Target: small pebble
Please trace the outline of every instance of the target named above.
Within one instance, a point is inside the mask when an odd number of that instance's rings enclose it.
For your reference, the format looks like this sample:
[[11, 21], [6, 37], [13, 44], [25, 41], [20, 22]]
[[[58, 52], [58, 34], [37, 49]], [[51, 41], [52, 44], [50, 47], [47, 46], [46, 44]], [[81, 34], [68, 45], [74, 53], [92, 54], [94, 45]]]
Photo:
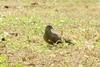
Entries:
[[9, 6], [5, 5], [4, 8], [9, 8]]
[[5, 41], [5, 38], [1, 38], [1, 41]]

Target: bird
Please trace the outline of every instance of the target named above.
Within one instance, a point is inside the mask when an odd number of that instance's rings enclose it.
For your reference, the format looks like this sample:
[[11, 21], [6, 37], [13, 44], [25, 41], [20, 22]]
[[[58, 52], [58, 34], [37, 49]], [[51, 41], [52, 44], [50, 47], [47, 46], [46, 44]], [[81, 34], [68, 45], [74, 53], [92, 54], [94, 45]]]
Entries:
[[45, 31], [43, 37], [45, 41], [49, 44], [53, 45], [56, 44], [63, 43], [64, 41], [69, 44], [73, 44], [70, 39], [67, 39], [63, 38], [63, 39], [55, 33], [53, 32], [52, 31], [53, 27], [51, 25], [47, 25], [45, 28]]

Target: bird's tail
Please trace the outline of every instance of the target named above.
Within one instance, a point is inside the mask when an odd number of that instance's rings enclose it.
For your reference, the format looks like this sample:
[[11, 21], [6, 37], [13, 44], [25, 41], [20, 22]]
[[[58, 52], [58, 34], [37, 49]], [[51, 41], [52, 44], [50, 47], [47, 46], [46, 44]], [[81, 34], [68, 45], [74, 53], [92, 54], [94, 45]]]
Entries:
[[64, 39], [67, 44], [68, 42], [69, 46], [70, 44], [74, 45], [74, 44], [71, 39]]

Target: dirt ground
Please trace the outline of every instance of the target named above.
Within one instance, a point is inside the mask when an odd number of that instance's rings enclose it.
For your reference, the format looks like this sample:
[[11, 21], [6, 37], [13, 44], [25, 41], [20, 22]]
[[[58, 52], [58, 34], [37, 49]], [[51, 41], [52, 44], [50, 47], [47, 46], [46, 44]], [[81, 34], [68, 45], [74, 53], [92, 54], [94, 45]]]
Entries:
[[[0, 3], [0, 49], [0, 67], [100, 67], [100, 1], [98, 0], [52, 0], [1, 0]], [[50, 50], [47, 46], [48, 44], [43, 39], [43, 37], [44, 29], [47, 24], [51, 24], [55, 29], [57, 31], [63, 31], [63, 35], [66, 36], [66, 35], [70, 37], [75, 43], [75, 45], [67, 45], [66, 43], [62, 44], [65, 46], [61, 46], [61, 44], [56, 47], [54, 47]], [[10, 34], [13, 33], [14, 31], [14, 34]]]

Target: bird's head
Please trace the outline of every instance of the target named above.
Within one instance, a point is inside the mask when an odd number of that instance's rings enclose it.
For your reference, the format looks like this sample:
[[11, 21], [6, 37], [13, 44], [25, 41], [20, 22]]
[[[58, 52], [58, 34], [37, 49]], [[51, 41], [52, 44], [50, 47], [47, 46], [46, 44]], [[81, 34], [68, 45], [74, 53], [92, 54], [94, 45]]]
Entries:
[[51, 25], [47, 25], [45, 29], [45, 32], [49, 31], [47, 32], [52, 31], [50, 30], [54, 28], [51, 26]]
[[49, 30], [54, 28], [50, 25], [48, 25], [47, 24], [46, 29], [50, 29]]

